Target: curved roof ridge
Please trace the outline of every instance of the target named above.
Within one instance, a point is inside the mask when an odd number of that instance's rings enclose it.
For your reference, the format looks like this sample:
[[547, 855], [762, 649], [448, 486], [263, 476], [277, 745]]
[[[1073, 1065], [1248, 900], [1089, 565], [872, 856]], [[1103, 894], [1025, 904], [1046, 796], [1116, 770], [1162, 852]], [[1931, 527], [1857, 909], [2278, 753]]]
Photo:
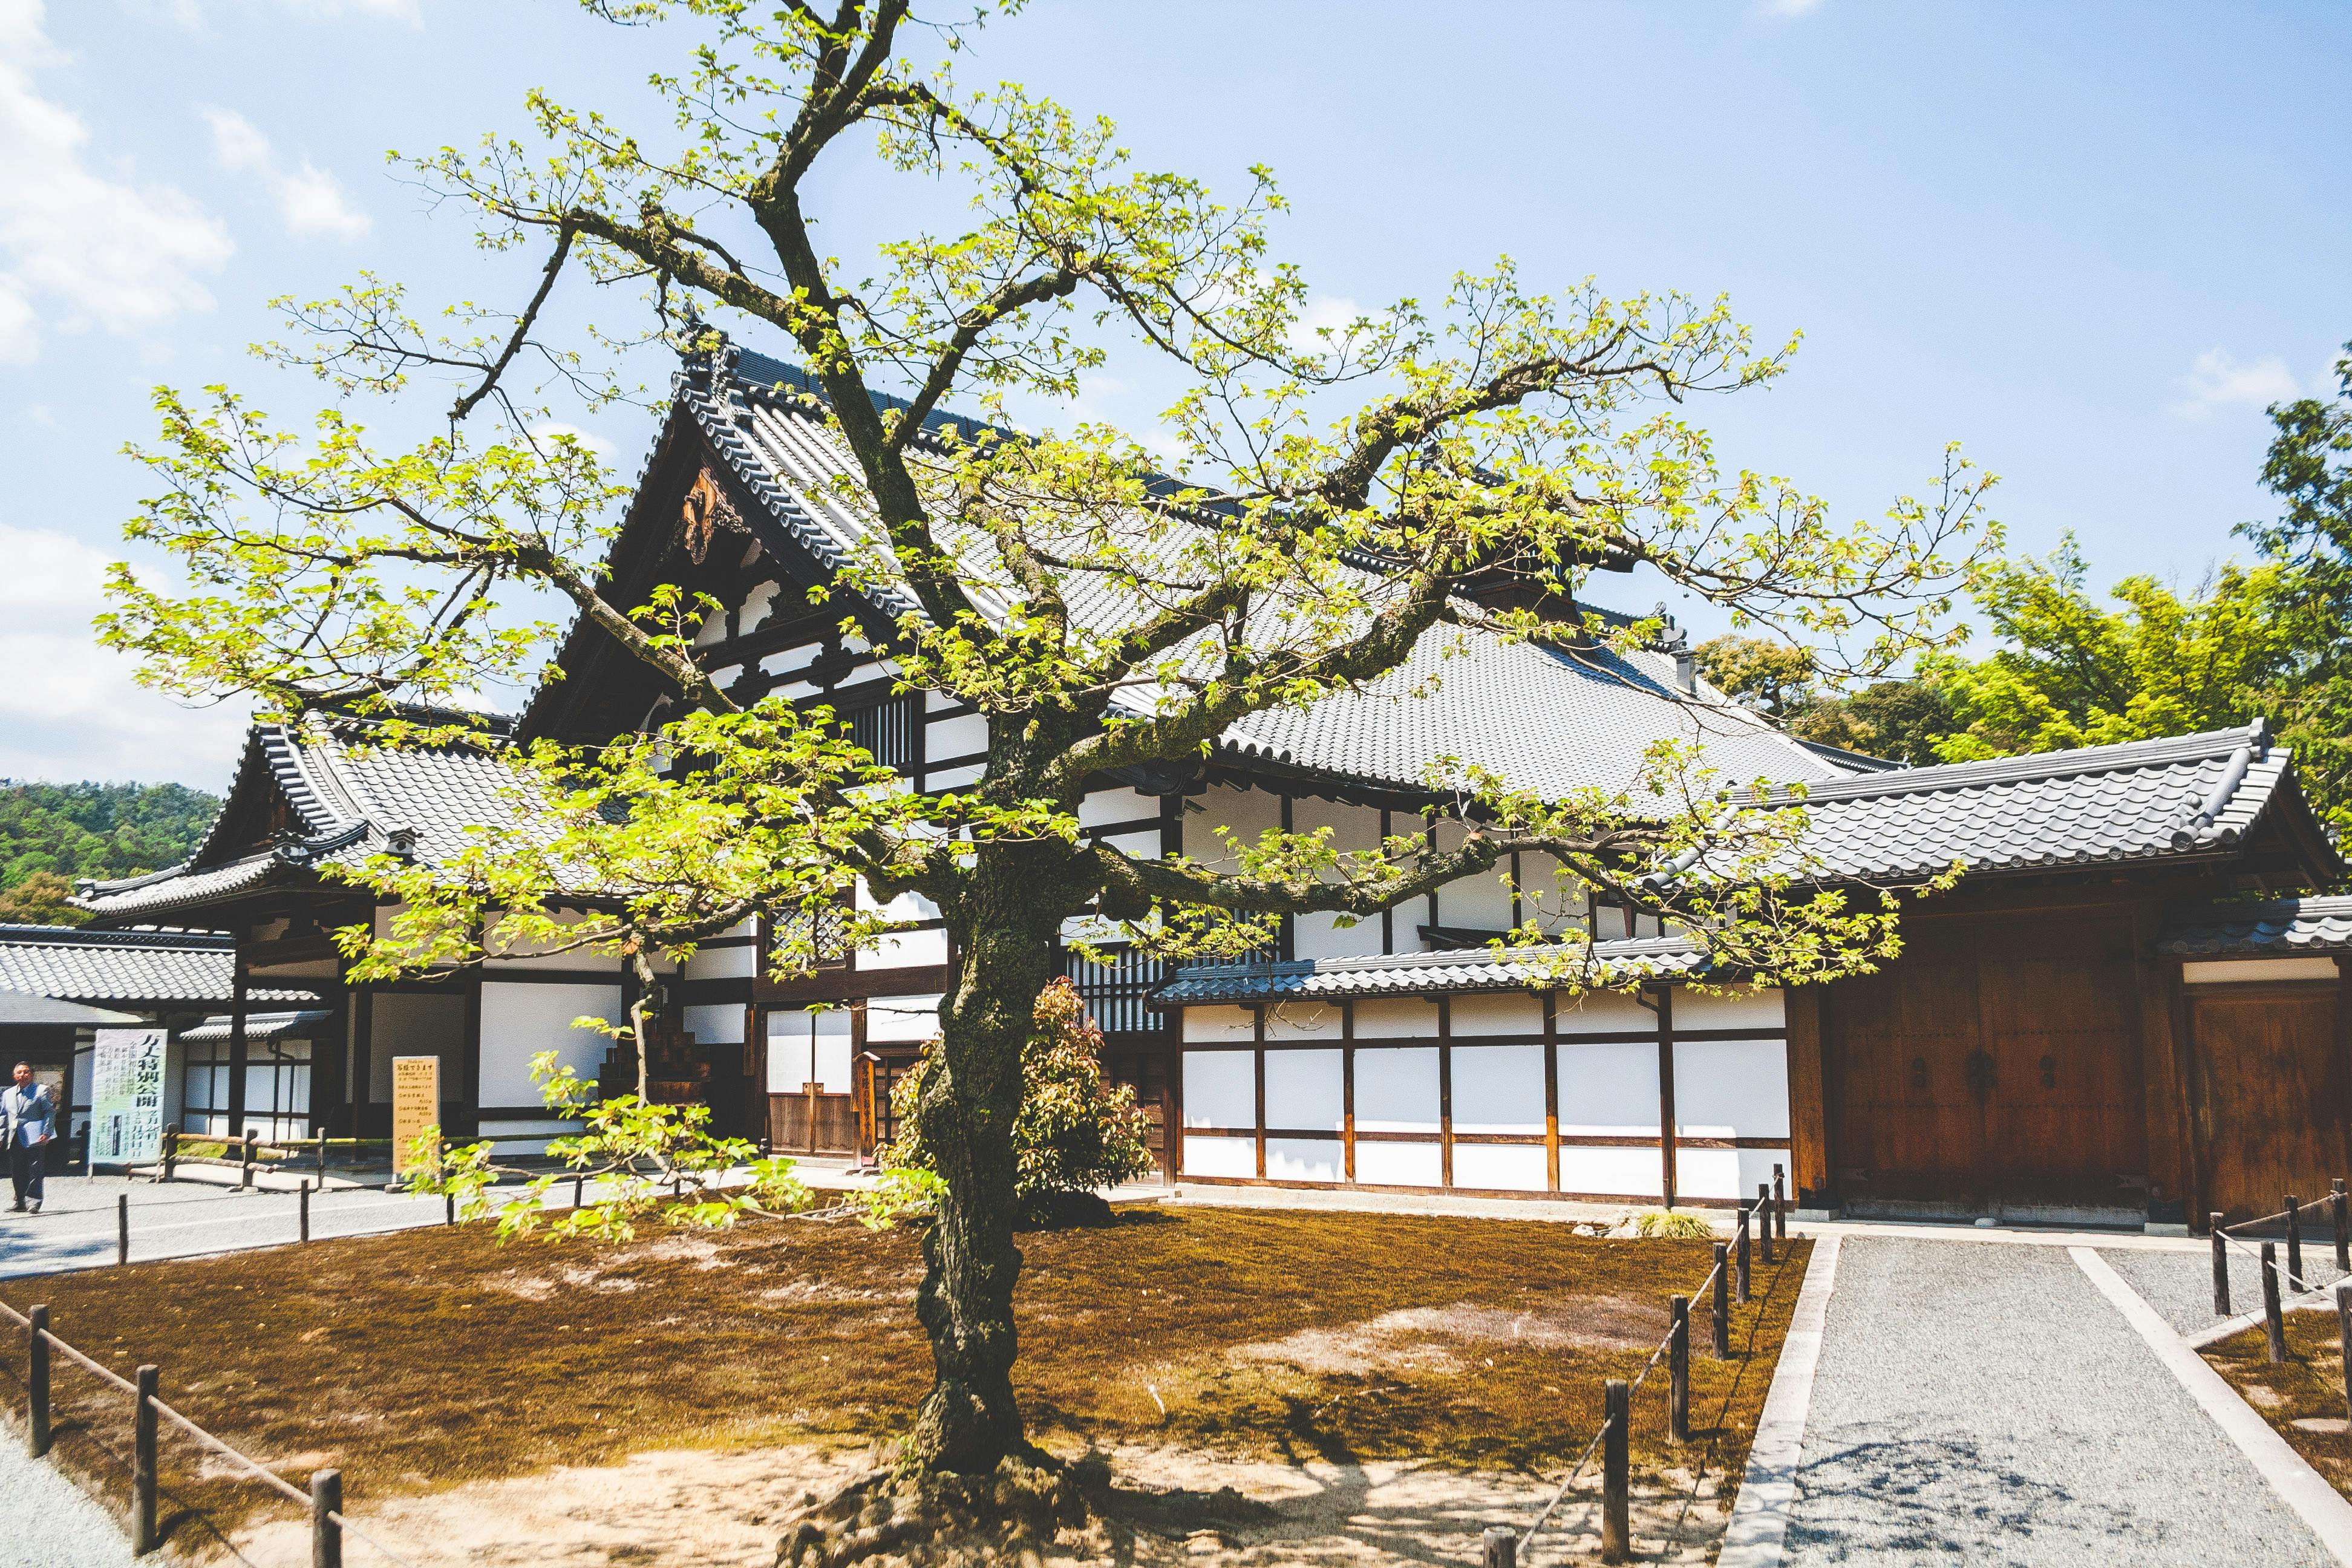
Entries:
[[1807, 802], [1869, 798], [2134, 769], [2225, 756], [2243, 746], [2261, 752], [2270, 745], [2266, 721], [2259, 717], [2246, 726], [2177, 736], [1903, 769], [1807, 785]]

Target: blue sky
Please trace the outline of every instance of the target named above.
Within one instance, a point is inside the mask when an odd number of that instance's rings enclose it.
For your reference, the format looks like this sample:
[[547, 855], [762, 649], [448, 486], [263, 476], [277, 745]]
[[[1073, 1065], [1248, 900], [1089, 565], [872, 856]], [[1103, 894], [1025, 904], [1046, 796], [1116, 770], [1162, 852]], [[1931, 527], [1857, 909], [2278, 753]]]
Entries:
[[[1438, 292], [1449, 272], [1509, 253], [1535, 281], [1724, 292], [1768, 340], [1805, 331], [1795, 371], [1771, 390], [1701, 408], [1730, 460], [1790, 477], [1858, 517], [1925, 483], [1948, 439], [2005, 478], [1995, 505], [2016, 547], [2040, 552], [2075, 529], [2100, 584], [2140, 571], [2191, 582], [2232, 550], [2229, 526], [2267, 510], [2255, 482], [2272, 399], [2316, 389], [2352, 324], [2352, 211], [2340, 188], [2352, 142], [2339, 64], [2352, 56], [2352, 7], [1807, 3], [1451, 6], [1190, 1], [1182, 8], [1035, 0], [1024, 16], [984, 33], [965, 79], [1015, 79], [1118, 120], [1142, 160], [1236, 187], [1248, 163], [1273, 164], [1294, 207], [1278, 235], [1328, 308]], [[514, 298], [519, 268], [474, 253], [461, 218], [396, 182], [383, 155], [520, 127], [522, 91], [544, 84], [575, 103], [635, 109], [666, 36], [612, 29], [554, 0], [0, 0], [0, 775], [225, 782], [243, 716], [177, 709], [89, 643], [98, 574], [146, 485], [119, 447], [150, 432], [149, 387], [233, 380], [283, 415], [305, 415], [319, 395], [246, 359], [275, 293], [323, 294], [363, 267], [410, 280], [420, 301]], [[892, 193], [845, 178], [823, 191], [840, 241], [889, 231]], [[1143, 424], [1159, 405], [1151, 381], [1104, 377], [1087, 412]], [[651, 426], [614, 411], [591, 426], [632, 468]]]

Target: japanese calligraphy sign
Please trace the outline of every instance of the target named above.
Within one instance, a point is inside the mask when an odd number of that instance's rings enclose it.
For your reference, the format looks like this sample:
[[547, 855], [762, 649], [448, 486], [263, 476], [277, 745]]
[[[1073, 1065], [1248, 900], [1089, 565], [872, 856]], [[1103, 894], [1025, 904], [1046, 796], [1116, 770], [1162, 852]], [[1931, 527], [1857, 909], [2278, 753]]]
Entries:
[[161, 1153], [165, 1036], [161, 1028], [100, 1029], [95, 1032], [88, 1158], [91, 1164], [126, 1165], [156, 1161]]

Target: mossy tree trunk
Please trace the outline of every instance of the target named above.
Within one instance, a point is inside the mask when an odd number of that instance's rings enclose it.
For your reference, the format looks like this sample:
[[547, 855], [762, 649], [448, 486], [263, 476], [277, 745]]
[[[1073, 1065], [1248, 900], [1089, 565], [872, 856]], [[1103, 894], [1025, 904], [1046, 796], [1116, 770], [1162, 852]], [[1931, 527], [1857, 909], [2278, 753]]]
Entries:
[[1013, 1238], [1016, 1215], [1014, 1128], [1023, 1096], [1022, 1054], [1033, 1028], [1037, 996], [1053, 977], [1053, 947], [1064, 913], [1069, 853], [1059, 846], [1028, 845], [982, 851], [956, 903], [943, 910], [953, 947], [950, 991], [941, 1006], [941, 1043], [914, 1114], [946, 1188], [924, 1243], [925, 1274], [917, 1297], [917, 1314], [933, 1345], [936, 1383], [917, 1414], [914, 1456], [926, 1469], [983, 1474], [1026, 1446], [1011, 1373], [1018, 1351], [1012, 1301], [1023, 1258]]

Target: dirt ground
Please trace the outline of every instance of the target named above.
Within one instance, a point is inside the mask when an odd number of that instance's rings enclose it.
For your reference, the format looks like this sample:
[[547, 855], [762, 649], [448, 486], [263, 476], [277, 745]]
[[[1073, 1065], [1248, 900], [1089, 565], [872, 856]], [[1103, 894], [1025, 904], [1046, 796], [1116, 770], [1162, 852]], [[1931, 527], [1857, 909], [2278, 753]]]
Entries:
[[[920, 1261], [912, 1234], [785, 1220], [715, 1235], [665, 1232], [623, 1247], [496, 1241], [481, 1228], [416, 1232], [8, 1282], [11, 1304], [50, 1303], [55, 1331], [111, 1366], [159, 1363], [164, 1399], [299, 1484], [324, 1465], [344, 1470], [349, 1511], [417, 1563], [767, 1563], [793, 1511], [897, 1436], [929, 1382], [929, 1352], [910, 1308]], [[1539, 1222], [1308, 1212], [1139, 1209], [1108, 1227], [1024, 1235], [1019, 1381], [1033, 1433], [1055, 1451], [1113, 1457], [1126, 1537], [1091, 1543], [1122, 1560], [1376, 1561], [1409, 1535], [1416, 1553], [1475, 1562], [1483, 1524], [1525, 1521], [1599, 1425], [1602, 1378], [1635, 1376], [1667, 1322], [1666, 1294], [1696, 1288], [1710, 1264], [1706, 1243], [1592, 1237]], [[1665, 1442], [1664, 1368], [1634, 1399], [1635, 1472], [1702, 1560], [1723, 1522], [1714, 1482], [1742, 1466], [1802, 1270], [1759, 1268], [1757, 1304], [1734, 1310], [1734, 1359], [1694, 1356], [1693, 1444]], [[166, 1540], [181, 1557], [300, 1563], [309, 1548], [294, 1510], [179, 1437], [166, 1436], [162, 1461]], [[57, 1454], [86, 1484], [123, 1507], [129, 1402], [61, 1369]], [[22, 1347], [0, 1343], [0, 1388], [21, 1409]], [[1568, 1508], [1573, 1538], [1589, 1547], [1591, 1500]]]
[[2352, 1498], [2352, 1433], [2347, 1432], [2347, 1408], [2343, 1356], [2336, 1314], [2329, 1311], [2290, 1311], [2284, 1316], [2289, 1359], [2275, 1365], [2269, 1361], [2266, 1331], [2259, 1325], [2205, 1349], [2205, 1357], [2307, 1462], [2348, 1498]]

